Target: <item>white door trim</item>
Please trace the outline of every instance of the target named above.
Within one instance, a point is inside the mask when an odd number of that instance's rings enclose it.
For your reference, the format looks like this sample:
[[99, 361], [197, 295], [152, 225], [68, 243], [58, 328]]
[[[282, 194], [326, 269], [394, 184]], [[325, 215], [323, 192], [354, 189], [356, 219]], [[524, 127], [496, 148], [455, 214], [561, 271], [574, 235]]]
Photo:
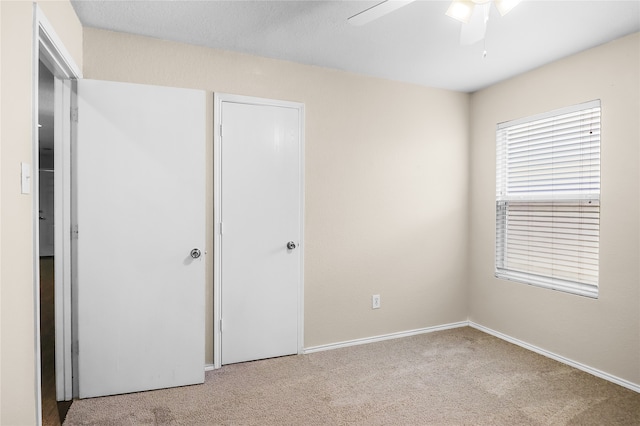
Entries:
[[72, 370], [72, 333], [71, 244], [71, 141], [71, 98], [72, 94], [71, 81], [55, 78], [54, 145], [54, 194], [55, 246], [54, 257], [55, 279], [54, 292], [55, 314], [55, 350], [56, 392], [57, 400], [69, 401], [73, 399]]
[[222, 187], [221, 176], [222, 167], [221, 146], [222, 102], [232, 102], [259, 105], [277, 106], [297, 109], [299, 113], [300, 139], [300, 213], [300, 242], [303, 252], [301, 256], [300, 275], [298, 294], [298, 354], [303, 353], [304, 343], [304, 218], [304, 187], [304, 174], [305, 161], [304, 148], [305, 144], [304, 135], [304, 104], [293, 102], [221, 93], [214, 93], [214, 168], [213, 172], [214, 178], [214, 274], [214, 287], [213, 291], [214, 303], [213, 323], [214, 337], [214, 369], [221, 368], [222, 351], [221, 342], [221, 312], [222, 308], [221, 299], [222, 288], [221, 275], [221, 220], [222, 202], [221, 191]]
[[[82, 78], [81, 71], [37, 3], [34, 3], [33, 16], [33, 25], [32, 120], [32, 184], [31, 193], [33, 209], [32, 214], [33, 246], [34, 309], [35, 323], [34, 331], [35, 347], [35, 361], [36, 425], [42, 425], [40, 329], [40, 296], [39, 239], [39, 181], [38, 177], [39, 163], [38, 113], [39, 61], [43, 61], [58, 80], [70, 80]], [[71, 314], [70, 274], [70, 257], [67, 250], [70, 244], [70, 234], [66, 234], [64, 239], [58, 238], [58, 228], [63, 231], [70, 228], [70, 220], [66, 223], [67, 215], [57, 215], [70, 199], [71, 188], [69, 180], [55, 178], [54, 189], [57, 204], [55, 218], [56, 234], [55, 250], [56, 286], [56, 359], [56, 379], [57, 399], [71, 400], [71, 369], [66, 367], [71, 365], [70, 336], [65, 333], [71, 331], [70, 321], [64, 322]], [[56, 99], [56, 133], [54, 143], [55, 169], [61, 171], [63, 176], [69, 176], [70, 170], [69, 156], [70, 152], [70, 116], [62, 111], [64, 107], [63, 99]], [[64, 368], [63, 372], [57, 369]]]

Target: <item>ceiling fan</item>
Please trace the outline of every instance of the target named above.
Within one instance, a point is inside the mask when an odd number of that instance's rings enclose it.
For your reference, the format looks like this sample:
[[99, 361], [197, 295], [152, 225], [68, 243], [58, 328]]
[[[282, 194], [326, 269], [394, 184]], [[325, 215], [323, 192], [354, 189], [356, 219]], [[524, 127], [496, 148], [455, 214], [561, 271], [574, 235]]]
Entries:
[[[493, 2], [501, 16], [505, 15], [517, 5], [522, 0], [453, 0], [447, 10], [446, 15], [462, 23], [460, 41], [461, 45], [468, 45], [476, 43], [484, 38], [491, 5]], [[353, 25], [363, 25], [381, 17], [415, 1], [416, 0], [385, 0], [359, 13], [348, 18], [348, 22]]]

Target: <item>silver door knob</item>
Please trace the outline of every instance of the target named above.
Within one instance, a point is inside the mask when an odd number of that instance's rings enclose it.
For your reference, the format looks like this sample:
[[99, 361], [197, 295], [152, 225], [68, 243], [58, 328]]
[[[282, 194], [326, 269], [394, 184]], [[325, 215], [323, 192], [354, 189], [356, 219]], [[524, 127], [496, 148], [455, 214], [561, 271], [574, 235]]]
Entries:
[[196, 249], [191, 250], [190, 255], [192, 258], [196, 259], [200, 257], [201, 255], [201, 251], [199, 249], [195, 248]]
[[287, 249], [292, 250], [296, 248], [296, 246], [295, 242], [291, 241], [287, 243]]

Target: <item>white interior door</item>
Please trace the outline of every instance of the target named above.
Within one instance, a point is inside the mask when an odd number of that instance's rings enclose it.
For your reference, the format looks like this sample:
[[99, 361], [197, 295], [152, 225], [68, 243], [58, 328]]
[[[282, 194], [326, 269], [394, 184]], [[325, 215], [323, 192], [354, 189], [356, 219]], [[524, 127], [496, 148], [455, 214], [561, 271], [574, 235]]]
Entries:
[[301, 231], [302, 217], [301, 191], [302, 179], [301, 157], [302, 141], [301, 134], [302, 106], [247, 98], [221, 101], [221, 214], [222, 229], [221, 244], [221, 363], [226, 364], [298, 353], [299, 346], [299, 305], [301, 290], [302, 235]]
[[204, 250], [205, 226], [205, 94], [199, 91], [99, 81], [79, 80], [78, 85], [78, 117], [75, 155], [77, 188], [76, 193], [78, 234], [77, 245], [77, 317], [79, 394], [81, 398], [123, 393], [200, 383], [204, 381], [204, 257], [192, 258], [191, 249]]

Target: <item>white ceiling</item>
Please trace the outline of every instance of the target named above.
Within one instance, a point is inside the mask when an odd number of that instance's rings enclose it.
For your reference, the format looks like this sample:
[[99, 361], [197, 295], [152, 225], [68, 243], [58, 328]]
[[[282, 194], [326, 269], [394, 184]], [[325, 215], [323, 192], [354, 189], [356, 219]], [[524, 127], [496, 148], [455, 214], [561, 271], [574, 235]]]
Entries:
[[[555, 1], [525, 0], [503, 18], [492, 8], [485, 41], [469, 46], [459, 46], [460, 23], [444, 15], [450, 1], [430, 0], [416, 1], [364, 26], [356, 27], [347, 23], [347, 18], [382, 0], [320, 1], [305, 0], [289, 1], [262, 0], [258, 1], [157, 1], [71, 0], [83, 25], [286, 60], [434, 87], [471, 92], [558, 59], [640, 30], [640, 0], [612, 1]], [[486, 47], [487, 57], [483, 59], [483, 52]]]

